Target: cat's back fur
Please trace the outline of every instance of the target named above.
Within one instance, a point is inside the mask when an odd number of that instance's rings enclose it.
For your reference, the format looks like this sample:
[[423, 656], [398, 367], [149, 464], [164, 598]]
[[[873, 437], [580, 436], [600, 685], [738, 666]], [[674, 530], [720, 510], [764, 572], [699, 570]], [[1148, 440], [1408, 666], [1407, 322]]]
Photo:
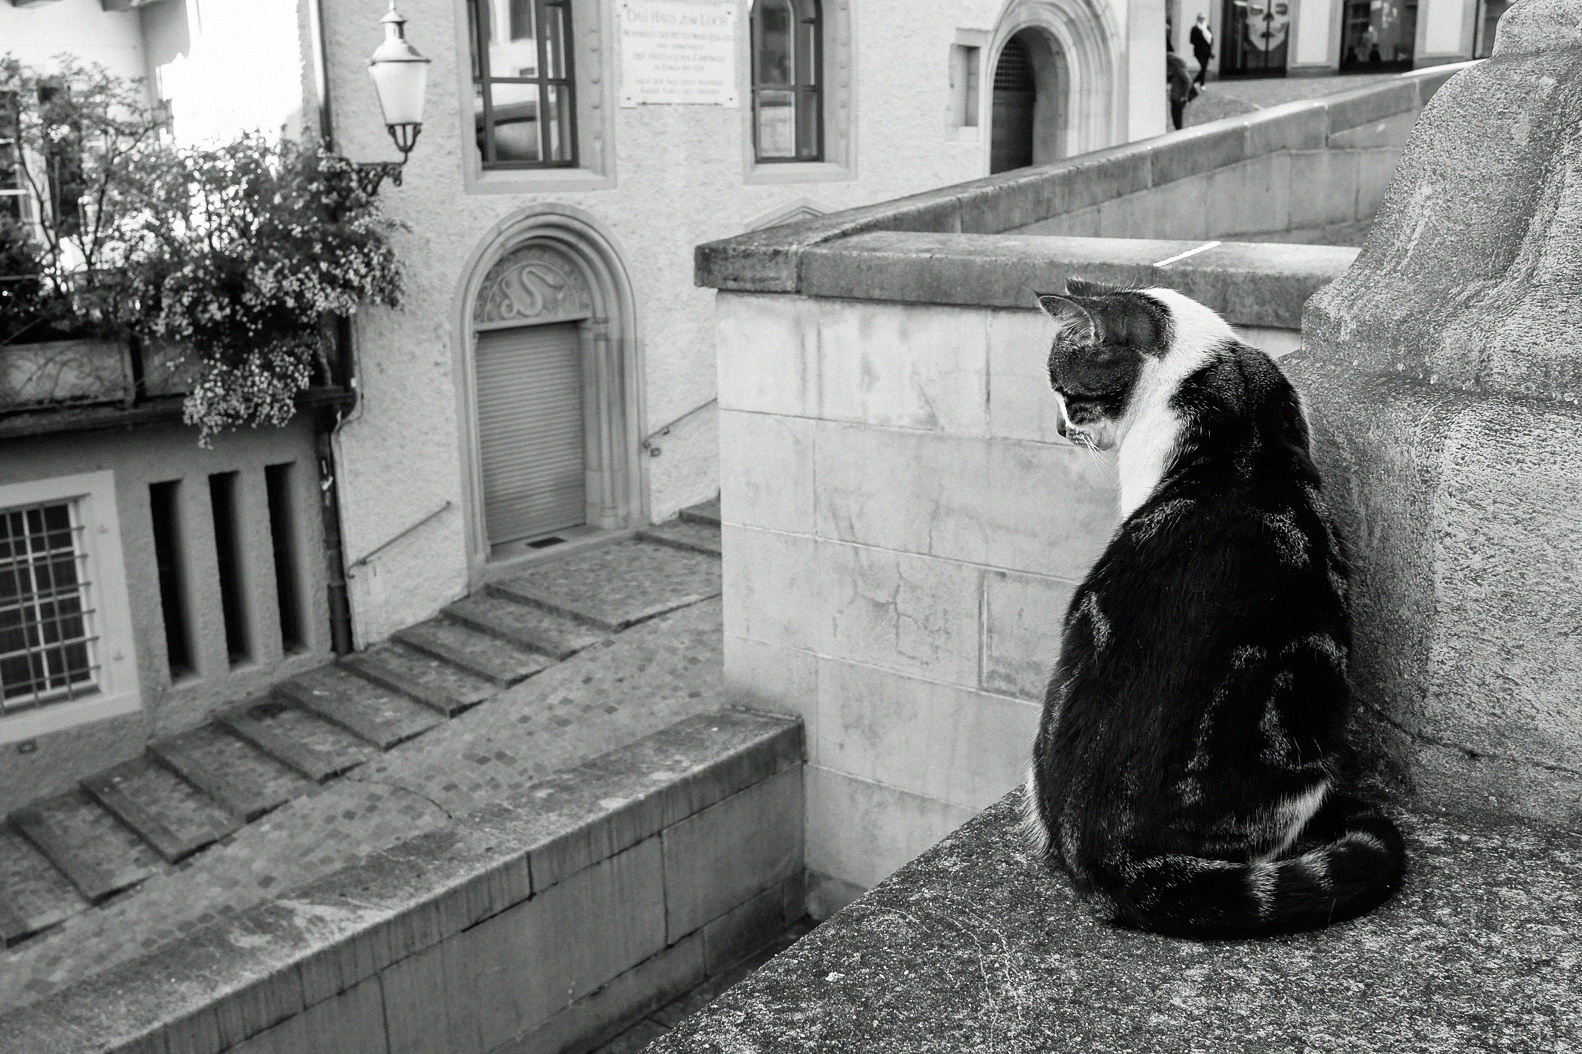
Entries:
[[1123, 523], [1072, 598], [1064, 624], [1060, 658], [1048, 688], [1028, 787], [1029, 827], [1039, 851], [1070, 874], [1077, 889], [1117, 923], [1169, 934], [1200, 937], [1250, 936], [1317, 927], [1369, 911], [1399, 887], [1405, 859], [1400, 836], [1388, 819], [1349, 791], [1343, 730], [1349, 705], [1346, 665], [1350, 639], [1345, 560], [1330, 524], [1299, 398], [1273, 360], [1239, 340], [1214, 312], [1171, 290], [1105, 291], [1072, 282], [1074, 293], [1040, 299], [1061, 326], [1049, 364], [1064, 424], [1076, 438], [1111, 434], [1118, 440]]

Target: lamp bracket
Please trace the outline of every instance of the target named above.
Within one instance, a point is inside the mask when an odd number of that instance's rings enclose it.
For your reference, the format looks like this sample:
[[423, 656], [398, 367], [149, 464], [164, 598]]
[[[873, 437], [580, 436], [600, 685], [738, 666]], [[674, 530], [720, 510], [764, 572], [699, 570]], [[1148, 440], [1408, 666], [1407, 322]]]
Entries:
[[356, 171], [359, 187], [366, 196], [371, 197], [376, 195], [379, 188], [387, 177], [393, 185], [401, 186], [404, 158], [402, 162], [356, 162]]

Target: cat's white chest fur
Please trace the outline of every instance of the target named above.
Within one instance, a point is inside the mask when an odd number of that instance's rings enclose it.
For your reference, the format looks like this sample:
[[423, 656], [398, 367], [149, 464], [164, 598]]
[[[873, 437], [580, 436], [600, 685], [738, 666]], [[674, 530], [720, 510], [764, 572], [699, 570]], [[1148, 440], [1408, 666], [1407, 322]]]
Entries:
[[1130, 516], [1155, 490], [1178, 448], [1182, 422], [1169, 403], [1183, 380], [1211, 360], [1213, 349], [1236, 337], [1230, 326], [1213, 311], [1171, 289], [1153, 288], [1142, 291], [1170, 309], [1174, 325], [1174, 340], [1164, 358], [1145, 362], [1124, 418], [1118, 453], [1121, 520]]

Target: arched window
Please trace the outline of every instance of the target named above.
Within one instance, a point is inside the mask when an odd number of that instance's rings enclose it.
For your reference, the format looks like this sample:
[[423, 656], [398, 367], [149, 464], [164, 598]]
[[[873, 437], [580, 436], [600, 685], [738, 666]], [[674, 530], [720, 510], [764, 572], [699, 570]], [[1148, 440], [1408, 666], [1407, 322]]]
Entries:
[[823, 159], [823, 122], [820, 84], [822, 77], [821, 27], [818, 0], [760, 0], [754, 5], [751, 23], [754, 156], [758, 162], [815, 161]]

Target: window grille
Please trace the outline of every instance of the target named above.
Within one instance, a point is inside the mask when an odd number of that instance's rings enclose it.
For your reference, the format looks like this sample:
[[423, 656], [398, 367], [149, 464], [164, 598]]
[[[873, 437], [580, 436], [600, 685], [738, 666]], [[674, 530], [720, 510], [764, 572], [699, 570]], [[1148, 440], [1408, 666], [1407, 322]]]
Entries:
[[754, 5], [751, 23], [754, 157], [760, 162], [818, 161], [823, 159], [823, 124], [820, 86], [822, 79], [822, 34], [818, 0], [760, 0]]
[[571, 167], [577, 166], [576, 119], [570, 0], [469, 0], [469, 29], [471, 45], [476, 143], [484, 168], [526, 168]]
[[83, 528], [75, 503], [68, 500], [0, 510], [0, 714], [78, 698], [98, 690], [99, 672], [91, 585], [87, 573], [87, 556], [83, 546]]

